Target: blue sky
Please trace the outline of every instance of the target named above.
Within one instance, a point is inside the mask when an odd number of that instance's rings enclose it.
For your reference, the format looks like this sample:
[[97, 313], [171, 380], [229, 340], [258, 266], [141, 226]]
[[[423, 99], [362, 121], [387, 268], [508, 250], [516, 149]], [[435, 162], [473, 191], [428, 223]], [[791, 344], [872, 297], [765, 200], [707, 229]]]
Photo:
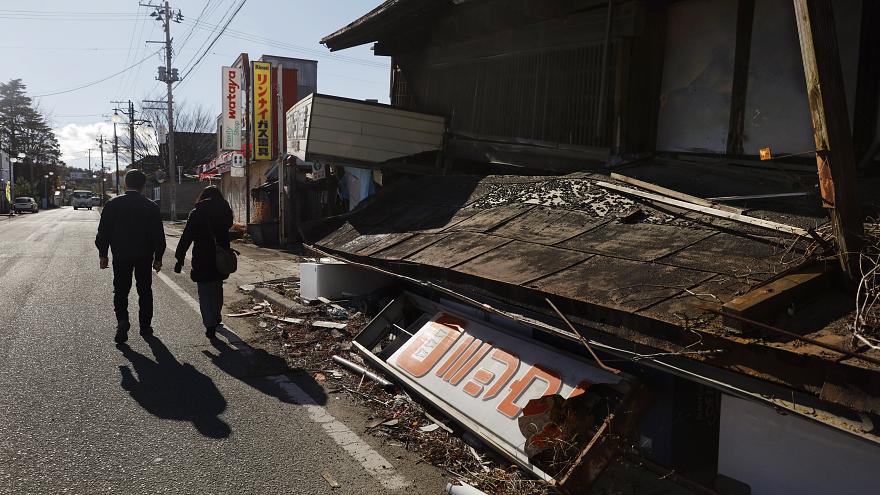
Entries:
[[[155, 79], [156, 67], [164, 64], [164, 56], [150, 55], [162, 46], [143, 42], [163, 39], [161, 24], [147, 16], [152, 9], [139, 6], [137, 0], [38, 1], [0, 0], [0, 79], [22, 78], [31, 96], [70, 89], [105, 77], [148, 57], [141, 65], [105, 82], [77, 91], [37, 99], [41, 109], [48, 113], [61, 143], [65, 161], [72, 166], [87, 167], [87, 149], [96, 147], [94, 139], [101, 132], [113, 134], [106, 115], [112, 114], [111, 100], [163, 99], [164, 86]], [[239, 52], [247, 52], [254, 58], [267, 54], [318, 60], [318, 88], [320, 92], [361, 99], [374, 98], [388, 102], [388, 57], [373, 57], [369, 45], [332, 53], [317, 42], [324, 36], [347, 24], [378, 5], [382, 0], [309, 1], [305, 0], [248, 0], [229, 27], [188, 78], [175, 92], [175, 101], [204, 105], [214, 113], [220, 110], [220, 67], [232, 63]], [[179, 0], [171, 2], [172, 8], [182, 10], [184, 22], [172, 25], [176, 54], [174, 65], [183, 74], [204, 42], [203, 50], [213, 37], [211, 26], [194, 28], [194, 22], [204, 10], [200, 22], [216, 25], [241, 0]]]

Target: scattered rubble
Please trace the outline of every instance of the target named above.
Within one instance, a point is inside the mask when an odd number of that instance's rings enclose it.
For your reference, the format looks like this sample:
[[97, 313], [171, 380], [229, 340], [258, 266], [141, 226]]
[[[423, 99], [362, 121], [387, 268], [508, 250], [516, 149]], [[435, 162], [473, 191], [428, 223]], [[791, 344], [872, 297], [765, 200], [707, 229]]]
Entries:
[[[554, 493], [545, 482], [534, 479], [517, 467], [480, 446], [479, 441], [467, 434], [458, 433], [407, 395], [403, 390], [367, 369], [363, 358], [352, 350], [352, 338], [369, 322], [365, 314], [374, 314], [388, 301], [319, 301], [313, 306], [302, 305], [290, 310], [251, 298], [250, 302], [244, 303], [228, 316], [251, 319], [267, 338], [276, 342], [291, 366], [306, 371], [331, 394], [342, 394], [373, 411], [363, 429], [388, 444], [403, 447], [420, 455], [420, 460], [445, 469], [457, 483], [466, 483], [475, 489], [498, 495], [536, 495]], [[297, 294], [286, 292], [297, 285], [292, 281], [275, 281], [255, 285], [269, 288], [299, 303]], [[321, 328], [323, 323], [333, 323], [340, 328]], [[369, 307], [376, 308], [371, 312], [363, 310]], [[467, 439], [481, 451], [466, 443]], [[343, 320], [330, 322], [326, 319]]]

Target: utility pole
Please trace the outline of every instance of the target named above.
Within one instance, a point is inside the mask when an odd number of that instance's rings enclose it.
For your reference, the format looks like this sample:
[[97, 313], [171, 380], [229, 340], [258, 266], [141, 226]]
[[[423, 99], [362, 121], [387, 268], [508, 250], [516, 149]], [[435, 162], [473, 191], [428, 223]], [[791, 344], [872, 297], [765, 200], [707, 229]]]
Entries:
[[831, 0], [794, 0], [794, 6], [814, 134], [820, 191], [824, 207], [829, 209], [841, 267], [851, 281], [856, 282], [861, 278], [860, 265], [860, 253], [863, 245], [864, 221], [858, 202], [857, 185], [857, 173], [847, 104], [844, 92], [844, 81], [838, 53], [838, 46]]
[[103, 134], [100, 134], [97, 142], [99, 143], [100, 155], [101, 173], [100, 171], [99, 179], [101, 187], [101, 203], [103, 206], [105, 200], [104, 171], [104, 164], [103, 149], [104, 141]]
[[179, 9], [175, 14], [171, 8], [169, 2], [165, 0], [164, 5], [147, 4], [141, 3], [140, 6], [151, 7], [155, 9], [150, 15], [163, 23], [165, 34], [165, 43], [166, 66], [158, 68], [158, 80], [166, 82], [167, 92], [167, 114], [168, 128], [166, 136], [167, 144], [169, 175], [171, 175], [170, 198], [170, 204], [171, 220], [176, 220], [176, 188], [178, 179], [177, 168], [175, 158], [173, 113], [173, 83], [179, 80], [177, 69], [172, 68], [172, 40], [170, 32], [171, 21], [179, 23], [184, 19]]
[[115, 182], [116, 194], [118, 195], [120, 194], [119, 183], [119, 159], [118, 138], [116, 125], [116, 122], [113, 122], [114, 136], [114, 142], [115, 164], [116, 171], [115, 174]]
[[114, 110], [113, 119], [114, 123], [122, 123], [118, 113], [121, 112], [128, 117], [129, 138], [130, 164], [133, 167], [136, 161], [135, 148], [136, 143], [135, 132], [135, 126], [138, 125], [148, 124], [149, 120], [139, 119], [135, 118], [135, 114], [134, 103], [130, 100], [125, 101], [112, 101], [110, 102], [116, 105], [126, 105], [124, 109], [118, 106], [112, 110]]

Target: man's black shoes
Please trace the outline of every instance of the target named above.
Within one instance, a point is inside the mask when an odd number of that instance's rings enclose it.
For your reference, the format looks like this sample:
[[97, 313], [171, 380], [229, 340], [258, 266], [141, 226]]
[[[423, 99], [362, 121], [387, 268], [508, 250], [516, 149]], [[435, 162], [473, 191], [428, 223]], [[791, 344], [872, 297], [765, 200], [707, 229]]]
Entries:
[[216, 333], [217, 327], [208, 327], [210, 328], [206, 328], [205, 335], [207, 338], [212, 340], [217, 338]]

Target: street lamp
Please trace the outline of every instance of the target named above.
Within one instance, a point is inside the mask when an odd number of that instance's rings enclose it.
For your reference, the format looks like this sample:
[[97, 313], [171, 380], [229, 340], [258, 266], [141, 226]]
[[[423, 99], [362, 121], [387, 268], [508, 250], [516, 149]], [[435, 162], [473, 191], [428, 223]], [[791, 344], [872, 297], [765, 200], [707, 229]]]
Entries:
[[47, 174], [45, 175], [44, 176], [44, 193], [43, 204], [43, 208], [46, 209], [48, 208], [48, 181], [49, 175]]

